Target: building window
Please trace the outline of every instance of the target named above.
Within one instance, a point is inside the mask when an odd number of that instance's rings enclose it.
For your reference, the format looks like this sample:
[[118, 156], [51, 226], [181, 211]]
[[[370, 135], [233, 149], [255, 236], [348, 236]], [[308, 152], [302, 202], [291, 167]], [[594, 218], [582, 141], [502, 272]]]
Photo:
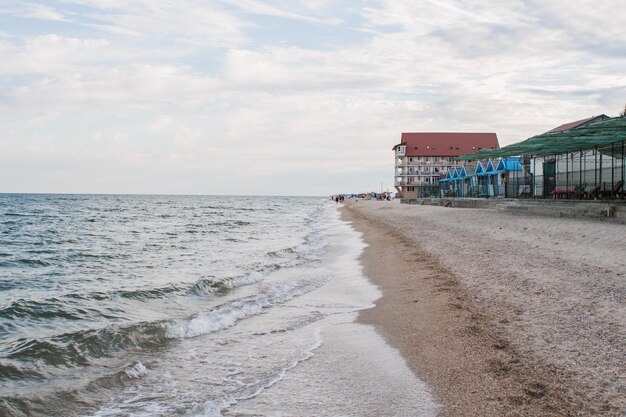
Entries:
[[415, 188], [413, 187], [407, 187], [407, 191], [410, 192], [411, 192], [415, 191]]

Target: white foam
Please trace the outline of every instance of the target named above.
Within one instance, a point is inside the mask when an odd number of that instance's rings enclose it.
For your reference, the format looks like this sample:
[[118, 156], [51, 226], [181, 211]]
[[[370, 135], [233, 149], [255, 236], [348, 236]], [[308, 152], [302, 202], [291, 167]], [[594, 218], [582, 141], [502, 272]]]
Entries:
[[323, 276], [316, 279], [301, 279], [277, 285], [257, 295], [227, 303], [208, 312], [202, 313], [189, 320], [179, 320], [171, 322], [167, 325], [166, 338], [189, 338], [218, 331], [231, 327], [241, 320], [261, 313], [263, 309], [276, 304], [282, 304], [296, 297], [307, 293], [321, 286], [328, 278]]
[[230, 285], [233, 287], [252, 284], [258, 282], [263, 279], [266, 274], [262, 272], [257, 271], [253, 271], [245, 275], [231, 280]]
[[130, 368], [124, 370], [124, 372], [129, 378], [134, 379], [138, 379], [143, 377], [147, 375], [149, 371], [148, 370], [142, 362], [138, 361]]
[[222, 412], [226, 409], [238, 402], [231, 397], [228, 397], [217, 400], [210, 400], [205, 402], [203, 406], [193, 410], [185, 414], [186, 416], [191, 417], [199, 416], [206, 417], [221, 417], [223, 416]]
[[314, 343], [302, 352], [292, 361], [285, 364], [277, 369], [269, 379], [265, 380], [255, 380], [255, 384], [245, 387], [242, 393], [235, 397], [229, 396], [206, 402], [202, 410], [195, 410], [188, 415], [193, 416], [222, 417], [225, 410], [242, 401], [248, 400], [256, 397], [265, 390], [282, 381], [288, 371], [314, 356], [314, 351], [318, 349], [322, 344], [322, 337], [318, 330], [315, 335], [316, 339]]

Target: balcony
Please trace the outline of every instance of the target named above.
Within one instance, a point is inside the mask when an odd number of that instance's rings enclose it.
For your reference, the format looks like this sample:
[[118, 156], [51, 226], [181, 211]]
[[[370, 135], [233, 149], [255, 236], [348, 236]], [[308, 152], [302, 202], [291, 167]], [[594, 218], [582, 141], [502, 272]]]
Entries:
[[438, 182], [430, 182], [413, 180], [409, 180], [404, 178], [399, 178], [401, 179], [396, 179], [395, 184], [395, 186], [429, 186], [438, 185]]
[[455, 166], [455, 164], [447, 161], [442, 161], [444, 160], [434, 162], [428, 161], [424, 161], [414, 157], [413, 158], [412, 162], [408, 156], [403, 158], [395, 158], [395, 167], [407, 166], [411, 166], [429, 168], [443, 168], [449, 166]]
[[416, 171], [408, 171], [400, 170], [396, 172], [396, 176], [412, 176], [421, 175]]

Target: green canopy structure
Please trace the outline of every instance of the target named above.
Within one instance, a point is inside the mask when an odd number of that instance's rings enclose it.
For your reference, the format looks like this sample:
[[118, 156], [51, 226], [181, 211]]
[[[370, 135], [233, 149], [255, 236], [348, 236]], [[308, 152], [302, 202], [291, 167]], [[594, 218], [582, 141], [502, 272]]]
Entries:
[[626, 115], [621, 117], [607, 118], [564, 130], [555, 130], [534, 136], [524, 141], [498, 149], [484, 149], [468, 154], [455, 158], [460, 161], [481, 161], [498, 158], [520, 157], [523, 169], [504, 179], [507, 185], [505, 194], [509, 197], [600, 199], [626, 199], [624, 190], [626, 182]]
[[503, 157], [520, 156], [537, 157], [553, 155], [596, 149], [605, 154], [609, 154], [615, 158], [624, 158], [624, 143], [626, 139], [626, 117], [621, 116], [564, 131], [552, 133], [544, 133], [530, 138], [524, 141], [498, 149], [484, 149], [475, 153], [459, 156], [456, 160], [473, 160]]

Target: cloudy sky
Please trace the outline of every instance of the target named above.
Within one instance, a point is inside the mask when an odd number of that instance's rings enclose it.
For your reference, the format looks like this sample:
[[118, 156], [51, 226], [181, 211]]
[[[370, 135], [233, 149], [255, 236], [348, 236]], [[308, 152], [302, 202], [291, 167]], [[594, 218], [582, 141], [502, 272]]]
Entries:
[[495, 131], [504, 146], [566, 122], [600, 114], [617, 115], [626, 103], [626, 0], [471, 0], [58, 0], [54, 1], [0, 0], [0, 192], [43, 192], [316, 195], [393, 187], [393, 147], [403, 131]]

